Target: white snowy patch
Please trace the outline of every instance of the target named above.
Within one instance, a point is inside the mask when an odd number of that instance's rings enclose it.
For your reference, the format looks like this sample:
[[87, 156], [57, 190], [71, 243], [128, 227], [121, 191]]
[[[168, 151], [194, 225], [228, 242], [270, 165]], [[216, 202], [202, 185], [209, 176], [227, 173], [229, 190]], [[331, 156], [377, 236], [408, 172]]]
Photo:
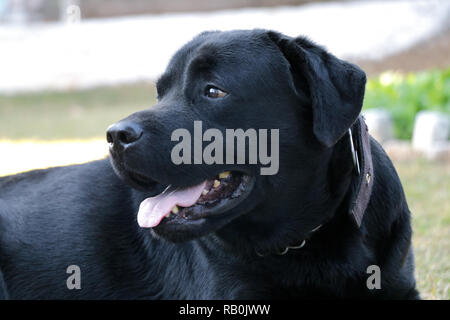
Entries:
[[449, 24], [450, 10], [450, 0], [418, 0], [380, 1], [369, 1], [320, 3], [294, 7], [263, 8], [232, 10], [208, 13], [167, 14], [83, 21], [79, 24], [68, 25], [57, 23], [26, 26], [0, 25], [0, 92], [64, 88], [76, 88], [155, 79], [165, 68], [171, 55], [181, 46], [202, 31], [261, 28], [277, 30], [291, 36], [306, 35], [314, 41], [325, 46], [336, 55], [343, 58], [360, 58], [377, 59], [406, 49], [434, 35]]

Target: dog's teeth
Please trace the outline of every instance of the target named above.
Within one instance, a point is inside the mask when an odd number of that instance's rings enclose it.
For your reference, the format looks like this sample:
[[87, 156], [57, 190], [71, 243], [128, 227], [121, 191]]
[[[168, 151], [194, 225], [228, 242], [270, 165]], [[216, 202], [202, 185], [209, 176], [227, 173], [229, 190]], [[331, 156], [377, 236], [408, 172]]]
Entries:
[[[173, 207], [171, 211], [172, 213], [177, 214], [179, 211], [179, 209], [177, 205]], [[170, 216], [170, 213], [169, 214]]]
[[214, 182], [213, 187], [216, 188], [220, 185], [220, 181], [216, 180], [214, 180]]
[[226, 171], [219, 174], [219, 179], [223, 179], [229, 176], [230, 175], [230, 171]]
[[208, 194], [209, 190], [204, 189], [202, 192], [202, 195], [204, 195]]

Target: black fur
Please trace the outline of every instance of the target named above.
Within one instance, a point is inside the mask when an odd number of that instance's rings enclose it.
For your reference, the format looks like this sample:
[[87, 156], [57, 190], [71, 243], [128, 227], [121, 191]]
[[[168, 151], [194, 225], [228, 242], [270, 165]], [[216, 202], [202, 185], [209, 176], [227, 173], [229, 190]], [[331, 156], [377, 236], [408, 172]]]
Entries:
[[[139, 125], [144, 132], [139, 141], [120, 154], [113, 151], [112, 163], [107, 159], [80, 165], [54, 168], [0, 178], [0, 298], [25, 299], [149, 299], [358, 298], [407, 299], [419, 298], [415, 287], [413, 254], [411, 244], [410, 215], [400, 181], [391, 162], [379, 144], [371, 140], [374, 171], [373, 192], [360, 229], [355, 225], [348, 213], [348, 200], [353, 188], [353, 166], [346, 131], [360, 113], [365, 85], [365, 74], [357, 67], [336, 58], [305, 38], [291, 38], [265, 30], [203, 33], [179, 50], [158, 83], [159, 103], [152, 108], [133, 114], [125, 120]], [[280, 129], [280, 167], [277, 176], [258, 176], [259, 165], [175, 165], [170, 161], [171, 133], [176, 128], [192, 128], [194, 120], [202, 120], [205, 128], [251, 128]], [[147, 197], [159, 193], [168, 184], [183, 186], [193, 185], [222, 171], [237, 169], [256, 176], [256, 185], [248, 198], [220, 217], [203, 219], [199, 224], [159, 225], [151, 231], [140, 228], [136, 222], [136, 215], [140, 202]], [[81, 290], [68, 290], [66, 268], [74, 264], [81, 268]], [[366, 285], [368, 266], [374, 264], [381, 268], [381, 289], [369, 290]], [[224, 99], [205, 99], [204, 88], [211, 83], [229, 93]], [[130, 172], [137, 172], [148, 177], [149, 184], [143, 189], [130, 176]], [[307, 238], [306, 246], [281, 256], [277, 254], [287, 246], [296, 244]], [[309, 232], [320, 224], [324, 226], [315, 233]], [[267, 254], [261, 258], [256, 252]]]

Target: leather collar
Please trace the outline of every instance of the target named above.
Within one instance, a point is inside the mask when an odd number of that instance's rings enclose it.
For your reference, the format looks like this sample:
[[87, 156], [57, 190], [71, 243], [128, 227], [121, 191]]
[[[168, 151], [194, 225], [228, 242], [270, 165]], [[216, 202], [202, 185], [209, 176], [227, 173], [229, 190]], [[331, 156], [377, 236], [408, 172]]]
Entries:
[[371, 196], [374, 177], [373, 165], [370, 142], [370, 137], [368, 132], [368, 128], [364, 120], [363, 116], [359, 116], [357, 120], [349, 131], [350, 145], [353, 145], [352, 155], [354, 159], [354, 169], [357, 181], [356, 182], [356, 188], [350, 198], [349, 214], [350, 214], [358, 227], [360, 227]]

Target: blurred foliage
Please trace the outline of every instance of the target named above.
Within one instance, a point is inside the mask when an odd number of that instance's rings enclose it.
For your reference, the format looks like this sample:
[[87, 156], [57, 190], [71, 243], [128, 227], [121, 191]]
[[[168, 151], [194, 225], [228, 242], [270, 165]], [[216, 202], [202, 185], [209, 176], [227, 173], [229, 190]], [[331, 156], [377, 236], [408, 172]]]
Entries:
[[391, 113], [394, 123], [394, 131], [396, 138], [403, 139], [411, 139], [415, 117], [418, 112], [422, 110], [433, 110], [443, 112], [450, 114], [450, 68], [443, 70], [434, 70], [417, 73], [400, 74], [390, 72], [384, 73], [377, 77], [369, 80], [367, 84], [364, 105], [364, 109], [377, 108], [382, 108], [386, 109]]

